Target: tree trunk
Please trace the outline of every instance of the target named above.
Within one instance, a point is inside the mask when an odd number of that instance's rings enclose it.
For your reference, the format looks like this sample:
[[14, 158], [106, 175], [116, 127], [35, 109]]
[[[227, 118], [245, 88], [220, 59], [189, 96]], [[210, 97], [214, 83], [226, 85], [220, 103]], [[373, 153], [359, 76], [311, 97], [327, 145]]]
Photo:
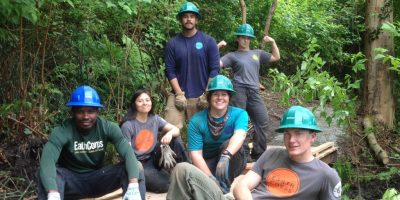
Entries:
[[365, 53], [368, 60], [366, 64], [367, 71], [366, 71], [364, 80], [363, 107], [364, 114], [372, 116], [374, 120], [374, 123], [380, 123], [390, 128], [394, 127], [395, 117], [395, 110], [394, 97], [392, 91], [392, 77], [389, 71], [389, 63], [384, 64], [381, 60], [374, 60], [375, 55], [373, 50], [378, 47], [387, 49], [392, 56], [395, 48], [393, 47], [394, 43], [393, 38], [391, 35], [380, 30], [381, 25], [385, 22], [393, 23], [393, 7], [392, 0], [367, 0], [366, 21]]
[[[269, 30], [273, 15], [274, 15], [278, 2], [278, 0], [273, 0], [273, 2], [272, 3], [267, 17], [265, 26], [264, 31], [264, 35], [268, 35], [269, 34]], [[261, 49], [264, 49], [265, 48], [265, 44], [264, 40], [262, 40], [261, 47]]]
[[242, 24], [245, 24], [247, 20], [246, 18], [247, 14], [246, 14], [247, 12], [246, 5], [244, 0], [240, 0], [240, 4], [242, 12]]
[[[367, 59], [366, 66], [367, 70], [364, 77], [363, 96], [364, 129], [366, 131], [375, 126], [383, 125], [389, 128], [393, 128], [395, 120], [395, 110], [394, 97], [392, 91], [392, 78], [389, 69], [389, 63], [383, 63], [382, 60], [374, 60], [375, 54], [373, 50], [378, 47], [388, 49], [389, 54], [393, 55], [394, 49], [394, 42], [392, 36], [388, 33], [383, 32], [379, 29], [384, 22], [388, 22], [392, 23], [393, 19], [393, 7], [392, 0], [367, 0], [366, 17], [365, 25], [366, 23], [365, 48], [365, 54]], [[382, 149], [377, 141], [374, 133], [367, 133], [367, 140], [369, 145], [377, 157], [383, 164], [387, 164], [389, 160], [386, 152]]]

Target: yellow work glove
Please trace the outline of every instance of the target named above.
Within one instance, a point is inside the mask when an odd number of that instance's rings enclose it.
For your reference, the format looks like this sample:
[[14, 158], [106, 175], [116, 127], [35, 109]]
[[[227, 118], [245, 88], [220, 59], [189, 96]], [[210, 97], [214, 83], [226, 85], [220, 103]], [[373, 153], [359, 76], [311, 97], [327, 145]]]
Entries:
[[179, 110], [185, 110], [187, 106], [187, 101], [185, 95], [185, 93], [183, 92], [179, 93], [178, 92], [175, 96], [175, 107]]
[[203, 93], [199, 98], [197, 103], [197, 107], [201, 110], [208, 108], [209, 105], [208, 104], [207, 97], [205, 93]]

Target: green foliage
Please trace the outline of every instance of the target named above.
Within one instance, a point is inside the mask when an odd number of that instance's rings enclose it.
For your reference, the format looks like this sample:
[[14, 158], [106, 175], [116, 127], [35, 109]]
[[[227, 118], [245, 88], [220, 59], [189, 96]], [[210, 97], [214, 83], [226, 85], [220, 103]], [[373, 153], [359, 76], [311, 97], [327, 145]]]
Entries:
[[359, 175], [360, 180], [365, 181], [370, 181], [375, 179], [382, 180], [386, 181], [391, 179], [393, 175], [396, 175], [400, 173], [400, 168], [394, 167], [390, 167], [388, 171], [381, 172], [377, 174], [372, 173], [368, 173], [364, 175], [360, 176]]
[[355, 27], [355, 22], [362, 22], [362, 18], [357, 13], [356, 7], [354, 5], [355, 1], [342, 1], [339, 3], [334, 0], [311, 1], [307, 0], [291, 0], [279, 2], [273, 21], [271, 29], [271, 34], [276, 40], [279, 46], [286, 45], [290, 48], [281, 48], [282, 61], [288, 65], [296, 65], [302, 58], [299, 52], [305, 52], [307, 41], [311, 38], [315, 39], [317, 51], [321, 53], [321, 57], [330, 64], [336, 63], [343, 60], [346, 53], [342, 51], [346, 46], [350, 46], [360, 41], [357, 27]]
[[[38, 121], [41, 129], [48, 133], [49, 127], [60, 122], [64, 118], [68, 116], [65, 105], [72, 90], [80, 85], [89, 84], [97, 89], [101, 97], [102, 102], [108, 109], [103, 113], [108, 119], [116, 121], [128, 106], [129, 100], [134, 91], [139, 88], [145, 88], [155, 91], [163, 84], [164, 75], [163, 71], [162, 48], [169, 36], [170, 28], [180, 28], [175, 18], [175, 8], [179, 5], [164, 1], [153, 2], [148, 0], [88, 1], [77, 0], [57, 1], [26, 1], [2, 1], [0, 11], [1, 18], [0, 23], [8, 29], [0, 29], [1, 48], [3, 47], [0, 56], [7, 67], [2, 72], [2, 79], [7, 80], [0, 91], [8, 98], [1, 99], [3, 104], [16, 108], [9, 112], [16, 114], [14, 118], [18, 119], [28, 113], [38, 115], [35, 119], [28, 120], [24, 117], [22, 121], [30, 126]], [[164, 98], [161, 94], [154, 93], [153, 99], [157, 111], [162, 110]], [[18, 99], [31, 105], [28, 109], [21, 109], [14, 99]], [[10, 129], [8, 135], [19, 131]], [[3, 108], [4, 114], [10, 110]], [[153, 14], [156, 9], [157, 15]]]
[[[19, 24], [21, 19], [20, 20], [21, 17], [25, 19], [30, 21], [32, 23], [36, 23], [38, 19], [39, 15], [39, 12], [36, 6], [37, 1], [33, 0], [2, 0], [0, 3], [0, 22], [2, 23], [9, 22], [13, 24]], [[38, 1], [39, 5], [44, 2]]]
[[345, 183], [352, 184], [356, 181], [357, 177], [356, 169], [354, 169], [350, 159], [348, 158], [339, 158], [335, 163], [333, 167], [335, 168], [341, 178], [342, 184], [347, 184]]
[[[328, 113], [322, 109], [321, 116], [324, 117], [329, 124], [333, 121], [336, 121], [340, 124], [350, 117], [355, 115], [356, 104], [355, 106], [356, 97], [352, 97], [350, 92], [359, 89], [361, 80], [359, 79], [353, 80], [352, 77], [354, 76], [346, 75], [344, 84], [321, 68], [326, 64], [315, 50], [319, 47], [316, 43], [316, 40], [312, 39], [307, 51], [303, 53], [303, 60], [300, 67], [297, 68], [297, 72], [293, 75], [287, 76], [275, 69], [270, 69], [270, 74], [272, 81], [272, 90], [283, 92], [283, 94], [280, 103], [286, 105], [290, 105], [292, 98], [303, 104], [318, 99], [320, 108], [324, 108], [329, 103], [333, 109], [332, 115], [328, 115]], [[363, 64], [366, 60], [359, 54], [355, 54], [353, 58], [354, 65], [352, 69], [354, 73], [364, 70]]]
[[357, 179], [357, 174], [356, 170], [351, 162], [351, 159], [350, 159], [346, 157], [341, 157], [343, 158], [339, 158], [335, 163], [333, 167], [335, 168], [338, 173], [339, 177], [341, 178], [342, 188], [342, 199], [351, 199], [346, 195], [345, 195], [350, 188], [350, 186], [354, 184]]
[[[170, 87], [164, 77], [163, 48], [167, 40], [180, 31], [180, 25], [176, 18], [176, 12], [185, 0], [172, 1], [166, 0], [58, 0], [54, 1], [36, 0], [1, 0], [0, 5], [0, 80], [2, 81], [0, 105], [0, 139], [1, 143], [20, 137], [42, 133], [49, 133], [50, 129], [67, 117], [69, 108], [65, 106], [73, 89], [80, 85], [89, 84], [98, 90], [105, 109], [100, 113], [109, 120], [116, 121], [126, 112], [132, 93], [139, 88], [145, 88], [151, 91], [157, 114], [162, 112], [166, 98], [160, 93], [160, 88]], [[281, 51], [282, 59], [286, 69], [299, 70], [289, 77], [275, 69], [271, 70], [274, 90], [285, 91], [282, 102], [288, 102], [294, 97], [303, 103], [319, 99], [321, 108], [328, 103], [334, 104], [334, 115], [326, 116], [328, 120], [341, 119], [353, 115], [354, 97], [348, 93], [359, 91], [359, 72], [363, 70], [363, 56], [359, 54], [352, 57], [350, 53], [358, 52], [360, 47], [359, 33], [363, 28], [363, 19], [359, 13], [363, 8], [360, 0], [330, 0], [314, 1], [291, 0], [280, 1], [271, 25], [270, 35], [275, 38]], [[238, 1], [206, 1], [195, 1], [203, 17], [199, 24], [200, 29], [215, 37], [217, 41], [226, 40], [229, 46], [222, 51], [231, 51], [236, 49], [234, 32], [241, 22], [240, 5]], [[255, 29], [257, 38], [252, 41], [252, 48], [258, 47], [263, 36], [264, 24], [272, 1], [246, 1], [247, 11], [247, 20]], [[345, 76], [339, 74], [335, 77], [332, 73], [344, 66]], [[348, 62], [354, 66], [347, 69]], [[114, 150], [108, 150], [110, 155]]]
[[394, 188], [388, 188], [385, 192], [382, 198], [382, 200], [400, 200], [400, 192], [398, 191]]

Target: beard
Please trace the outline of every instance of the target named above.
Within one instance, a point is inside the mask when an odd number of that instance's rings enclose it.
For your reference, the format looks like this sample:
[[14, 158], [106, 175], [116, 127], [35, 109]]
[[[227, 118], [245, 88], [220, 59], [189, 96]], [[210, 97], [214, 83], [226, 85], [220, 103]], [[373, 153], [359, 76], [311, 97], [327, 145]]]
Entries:
[[182, 27], [183, 30], [188, 31], [194, 30], [196, 27], [196, 25], [194, 25], [191, 23], [186, 23], [188, 24], [183, 24]]

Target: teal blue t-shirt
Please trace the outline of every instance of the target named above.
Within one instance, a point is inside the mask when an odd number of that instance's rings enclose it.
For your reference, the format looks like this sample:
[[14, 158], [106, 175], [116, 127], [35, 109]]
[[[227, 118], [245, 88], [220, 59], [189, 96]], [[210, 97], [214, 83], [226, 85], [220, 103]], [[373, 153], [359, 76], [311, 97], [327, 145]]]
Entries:
[[[246, 111], [240, 108], [229, 106], [228, 109], [228, 118], [224, 128], [223, 129], [220, 137], [216, 141], [213, 137], [209, 129], [207, 121], [208, 109], [202, 111], [195, 114], [190, 120], [188, 128], [188, 150], [190, 151], [203, 150], [203, 158], [210, 158], [218, 155], [218, 151], [221, 145], [226, 141], [230, 139], [233, 135], [234, 131], [241, 129], [247, 132], [248, 126], [248, 115]], [[220, 117], [222, 118], [216, 119], [222, 121], [224, 117]]]

